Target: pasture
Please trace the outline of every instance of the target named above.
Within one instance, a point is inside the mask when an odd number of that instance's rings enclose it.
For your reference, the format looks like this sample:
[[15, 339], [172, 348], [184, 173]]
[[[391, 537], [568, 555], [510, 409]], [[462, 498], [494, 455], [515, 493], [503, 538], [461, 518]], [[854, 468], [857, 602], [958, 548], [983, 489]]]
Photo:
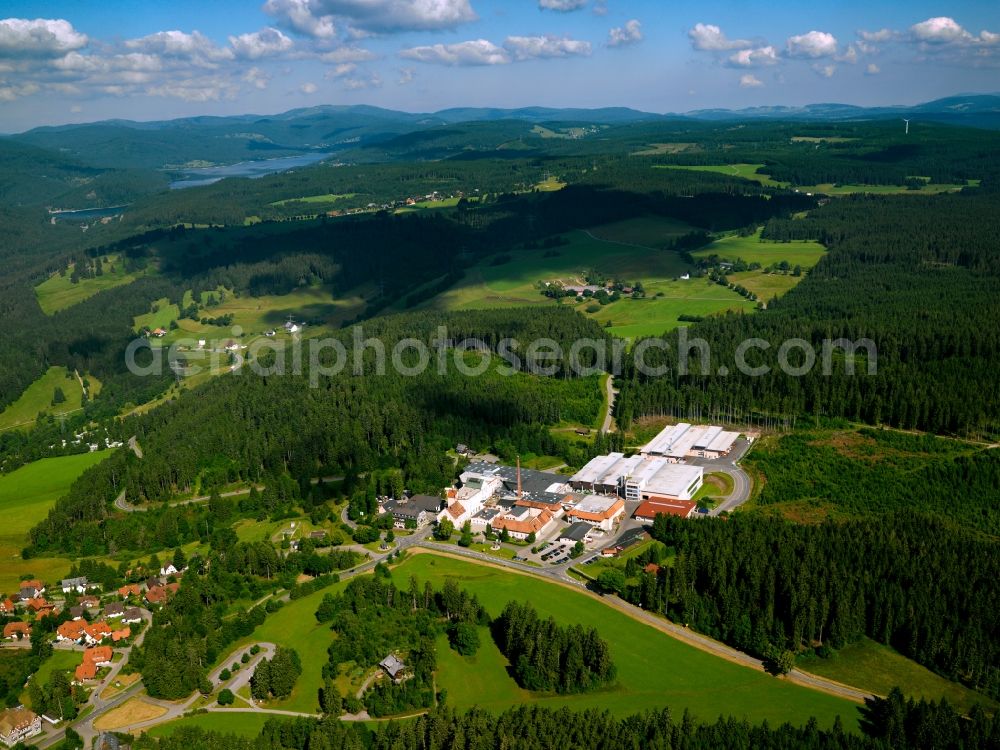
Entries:
[[152, 737], [159, 738], [168, 737], [181, 728], [192, 727], [223, 734], [230, 734], [245, 737], [255, 737], [259, 735], [267, 721], [277, 717], [262, 713], [258, 714], [242, 712], [227, 712], [220, 711], [216, 712], [190, 715], [152, 727], [146, 733]]
[[329, 193], [329, 194], [306, 196], [281, 200], [270, 203], [269, 206], [284, 206], [293, 203], [302, 203], [314, 205], [319, 204], [327, 204], [334, 203], [338, 201], [355, 197], [356, 193], [336, 194]]
[[[55, 415], [65, 414], [79, 410], [82, 405], [82, 387], [76, 377], [71, 374], [67, 377], [67, 368], [60, 366], [52, 366], [26, 389], [17, 400], [0, 413], [0, 431], [20, 427], [28, 427], [34, 424], [39, 413], [44, 412]], [[56, 386], [62, 390], [66, 400], [58, 404], [52, 404]], [[99, 390], [99, 383], [91, 376], [89, 380], [93, 395]]]
[[888, 646], [864, 638], [842, 648], [831, 657], [825, 659], [814, 656], [799, 659], [798, 666], [803, 670], [841, 682], [853, 685], [876, 694], [885, 695], [895, 686], [901, 686], [907, 696], [935, 701], [944, 698], [959, 710], [966, 711], [979, 702], [988, 712], [995, 712], [1000, 705], [986, 696], [942, 677], [900, 654]]
[[39, 305], [48, 316], [58, 311], [72, 306], [87, 299], [101, 291], [127, 284], [150, 272], [150, 269], [128, 273], [124, 269], [118, 255], [110, 255], [104, 266], [104, 275], [91, 278], [81, 278], [75, 285], [70, 279], [70, 270], [64, 275], [55, 273], [34, 288]]
[[624, 298], [593, 311], [587, 310], [598, 303], [591, 300], [580, 302], [565, 297], [559, 303], [571, 306], [609, 328], [612, 333], [625, 338], [661, 334], [676, 327], [680, 314], [707, 315], [727, 310], [752, 310], [754, 306], [732, 291], [693, 280], [679, 280], [680, 276], [692, 270], [677, 253], [661, 248], [674, 237], [687, 233], [692, 227], [675, 220], [658, 217], [643, 217], [564, 234], [569, 243], [550, 249], [516, 250], [506, 254], [507, 259], [494, 257], [471, 268], [461, 282], [431, 300], [425, 305], [453, 310], [511, 307], [554, 303], [541, 294], [541, 283], [583, 284], [585, 275], [592, 271], [609, 278], [642, 283], [648, 295], [642, 299]]
[[700, 165], [696, 166], [676, 165], [654, 165], [654, 168], [673, 169], [680, 169], [707, 172], [713, 172], [733, 177], [737, 177], [754, 181], [769, 187], [787, 187], [788, 183], [773, 180], [770, 175], [758, 173], [757, 170], [764, 167], [764, 164], [737, 163], [725, 165]]
[[[805, 273], [815, 265], [826, 251], [820, 243], [812, 241], [773, 242], [760, 240], [760, 230], [753, 235], [742, 237], [734, 234], [723, 237], [692, 253], [694, 258], [708, 258], [714, 255], [725, 261], [732, 262], [739, 260], [762, 265], [761, 269], [727, 274], [730, 281], [741, 285], [755, 293], [760, 300], [767, 301], [788, 291], [799, 283], [804, 276], [792, 276], [791, 269], [798, 265]], [[789, 272], [764, 273], [767, 268], [784, 262], [788, 262]]]
[[433, 554], [422, 554], [410, 556], [392, 572], [398, 586], [405, 586], [410, 575], [439, 587], [449, 578], [477, 597], [494, 616], [512, 599], [530, 601], [543, 616], [552, 616], [561, 623], [596, 627], [610, 645], [618, 671], [618, 684], [603, 690], [576, 696], [538, 695], [519, 689], [507, 672], [505, 660], [485, 632], [479, 652], [472, 658], [461, 657], [445, 649], [439, 649], [438, 689], [447, 689], [450, 703], [460, 710], [476, 705], [496, 710], [524, 702], [553, 707], [607, 709], [621, 716], [656, 707], [671, 706], [678, 714], [687, 708], [699, 719], [712, 720], [719, 715], [733, 715], [759, 721], [804, 723], [807, 717], [816, 716], [821, 726], [830, 726], [838, 714], [848, 728], [857, 728], [858, 709], [855, 704], [739, 666], [683, 643], [604, 604], [591, 596], [540, 579]]
[[0, 477], [0, 514], [5, 520], [0, 530], [0, 593], [13, 591], [23, 576], [33, 576], [50, 582], [62, 577], [68, 572], [72, 561], [64, 558], [37, 558], [22, 560], [19, 552], [26, 545], [28, 531], [46, 516], [48, 511], [58, 498], [64, 494], [79, 475], [108, 456], [110, 451], [98, 452], [38, 460]]

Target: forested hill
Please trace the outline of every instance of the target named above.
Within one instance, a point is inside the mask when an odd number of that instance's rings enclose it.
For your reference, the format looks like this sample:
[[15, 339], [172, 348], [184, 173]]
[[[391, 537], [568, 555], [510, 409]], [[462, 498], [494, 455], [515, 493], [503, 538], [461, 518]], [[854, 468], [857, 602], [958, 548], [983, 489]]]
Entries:
[[[215, 524], [192, 523], [204, 510], [192, 505], [155, 512], [126, 514], [113, 510], [112, 501], [122, 490], [130, 502], [160, 501], [192, 487], [195, 479], [208, 470], [225, 482], [273, 480], [290, 475], [307, 493], [311, 477], [333, 474], [353, 476], [376, 469], [400, 467], [409, 490], [435, 493], [453, 481], [455, 467], [445, 451], [456, 443], [509, 445], [513, 451], [549, 455], [561, 450], [582, 465], [589, 456], [587, 449], [571, 445], [558, 445], [545, 427], [564, 421], [593, 424], [602, 403], [596, 376], [584, 378], [497, 374], [494, 370], [477, 378], [459, 374], [452, 365], [439, 374], [436, 358], [425, 373], [411, 377], [396, 373], [390, 363], [380, 375], [371, 349], [361, 374], [354, 374], [353, 358], [340, 373], [258, 376], [248, 371], [217, 378], [175, 401], [125, 421], [125, 432], [138, 435], [145, 457], [121, 450], [83, 475], [32, 532], [29, 555], [44, 551], [94, 553], [105, 551], [170, 547], [210, 535]], [[523, 310], [443, 315], [417, 313], [387, 319], [365, 336], [379, 336], [390, 353], [395, 341], [416, 335], [432, 341], [440, 324], [462, 336], [477, 336], [490, 345], [509, 334], [548, 335], [568, 348], [582, 334], [598, 340], [605, 336], [599, 327], [568, 310], [529, 308]], [[354, 331], [347, 329], [340, 335], [349, 346]]]
[[[709, 372], [679, 375], [676, 368], [676, 346], [665, 360], [674, 366], [666, 377], [648, 378], [637, 372], [622, 380], [623, 390], [616, 406], [620, 422], [627, 425], [635, 416], [662, 414], [684, 415], [697, 408], [707, 415], [764, 413], [790, 424], [798, 416], [838, 417], [942, 433], [990, 436], [1000, 435], [1000, 390], [983, 386], [995, 382], [1000, 362], [1000, 254], [1000, 194], [994, 185], [985, 183], [981, 190], [947, 196], [858, 196], [834, 200], [803, 219], [769, 221], [763, 236], [776, 240], [814, 238], [826, 244], [830, 252], [792, 292], [769, 304], [765, 315], [712, 317], [690, 331], [711, 344], [713, 362]], [[778, 344], [790, 338], [803, 338], [820, 353], [823, 339], [871, 340], [877, 348], [877, 373], [868, 374], [864, 348], [855, 353], [855, 374], [847, 374], [842, 353], [835, 358], [831, 375], [825, 376], [819, 364], [803, 377], [785, 376], [777, 365]], [[724, 365], [733, 370], [736, 345], [752, 336], [770, 341], [770, 349], [749, 363], [770, 365], [770, 372], [760, 376], [720, 375], [715, 368]]]

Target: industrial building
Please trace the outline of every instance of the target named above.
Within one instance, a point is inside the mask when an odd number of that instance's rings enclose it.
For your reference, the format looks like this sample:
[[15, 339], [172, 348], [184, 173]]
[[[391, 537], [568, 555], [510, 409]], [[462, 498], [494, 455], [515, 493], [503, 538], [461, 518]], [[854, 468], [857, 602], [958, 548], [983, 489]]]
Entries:
[[690, 457], [707, 458], [718, 458], [728, 455], [739, 436], [738, 432], [725, 431], [721, 426], [701, 425], [694, 426], [688, 423], [667, 426], [639, 451], [643, 456], [660, 457], [671, 461], [678, 462]]
[[[518, 505], [549, 511], [554, 514], [561, 513], [563, 499], [569, 490], [566, 477], [555, 473], [508, 466], [486, 462], [475, 462], [469, 464], [460, 477], [463, 487], [470, 486], [470, 482], [478, 482], [489, 495], [484, 500], [491, 496], [516, 500]], [[465, 500], [460, 495], [459, 499], [465, 504]]]
[[693, 500], [648, 500], [640, 504], [633, 515], [635, 520], [646, 523], [651, 523], [655, 520], [655, 516], [660, 514], [677, 516], [683, 518], [689, 518], [698, 506]]
[[611, 531], [625, 514], [624, 502], [619, 498], [602, 495], [584, 495], [577, 500], [567, 513], [567, 519], [572, 522], [584, 522], [605, 531]]
[[641, 456], [626, 457], [621, 453], [613, 453], [596, 457], [570, 478], [570, 485], [575, 489], [601, 494], [621, 496], [630, 501], [638, 501], [659, 498], [690, 500], [702, 485], [704, 472], [702, 467], [675, 463], [663, 457]]

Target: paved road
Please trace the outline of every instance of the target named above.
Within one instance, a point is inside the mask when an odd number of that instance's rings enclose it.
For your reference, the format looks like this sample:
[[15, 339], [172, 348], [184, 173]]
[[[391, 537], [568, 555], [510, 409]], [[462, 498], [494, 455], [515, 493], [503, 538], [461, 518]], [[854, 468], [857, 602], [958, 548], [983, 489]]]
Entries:
[[698, 458], [690, 458], [686, 460], [692, 465], [701, 466], [708, 472], [717, 472], [727, 474], [733, 481], [733, 491], [729, 496], [710, 511], [709, 515], [716, 516], [725, 511], [730, 512], [746, 502], [750, 497], [752, 486], [752, 480], [745, 470], [740, 467], [739, 463], [749, 450], [751, 444], [744, 438], [740, 438], [736, 442], [728, 456], [716, 459]]
[[615, 397], [618, 392], [613, 386], [614, 379], [613, 375], [608, 374], [605, 385], [606, 390], [607, 410], [601, 431], [605, 433], [612, 432], [615, 428], [613, 414], [613, 409], [615, 401]]
[[128, 439], [128, 448], [133, 451], [137, 458], [142, 459], [143, 457], [143, 452], [137, 441], [137, 436], [134, 435]]

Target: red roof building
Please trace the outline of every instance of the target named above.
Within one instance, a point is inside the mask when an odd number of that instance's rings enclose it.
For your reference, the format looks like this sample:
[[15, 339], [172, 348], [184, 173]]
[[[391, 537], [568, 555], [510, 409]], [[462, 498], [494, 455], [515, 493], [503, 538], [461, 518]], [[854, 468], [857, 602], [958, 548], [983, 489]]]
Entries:
[[17, 640], [30, 637], [31, 629], [28, 623], [17, 621], [6, 623], [3, 632], [3, 638], [13, 640]]
[[688, 518], [693, 513], [697, 506], [697, 502], [690, 500], [681, 500], [661, 498], [652, 498], [639, 505], [633, 516], [636, 520], [644, 522], [653, 522], [656, 515], [662, 514]]

